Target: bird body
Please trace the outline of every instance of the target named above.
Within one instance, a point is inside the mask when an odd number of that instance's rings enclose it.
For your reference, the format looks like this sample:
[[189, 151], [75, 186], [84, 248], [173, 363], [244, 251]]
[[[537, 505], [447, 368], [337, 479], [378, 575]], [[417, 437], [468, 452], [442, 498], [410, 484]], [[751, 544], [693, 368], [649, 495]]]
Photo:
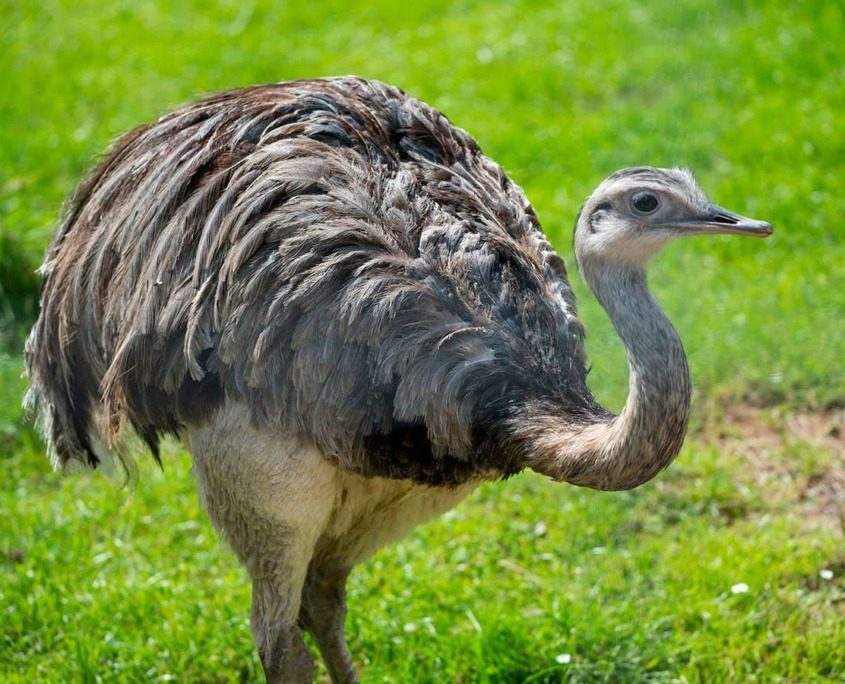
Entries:
[[575, 251], [582, 273], [615, 324], [629, 352], [630, 395], [619, 417], [598, 405], [588, 388], [583, 333], [562, 259], [553, 250], [524, 194], [469, 136], [429, 106], [381, 83], [351, 77], [285, 83], [228, 91], [182, 108], [124, 136], [76, 192], [45, 262], [41, 312], [26, 346], [30, 403], [37, 409], [56, 466], [96, 465], [116, 446], [127, 422], [157, 454], [161, 435], [181, 435], [192, 452], [199, 486], [214, 523], [224, 532], [253, 578], [252, 630], [270, 681], [309, 681], [312, 665], [300, 629], [313, 633], [334, 682], [356, 680], [343, 637], [344, 587], [349, 570], [379, 547], [456, 504], [482, 481], [508, 477], [527, 467], [576, 484], [606, 489], [630, 488], [652, 477], [678, 454], [686, 428], [691, 386], [681, 340], [646, 288], [645, 263], [672, 236], [709, 232], [768, 234], [772, 228], [711, 205], [686, 172], [642, 167], [613, 173], [585, 203], [575, 227]]
[[338, 466], [366, 476], [403, 477], [430, 484], [457, 484], [490, 469], [507, 476], [521, 468], [514, 458], [488, 461], [481, 444], [499, 415], [508, 411], [507, 392], [536, 390], [585, 415], [596, 408], [587, 387], [581, 328], [562, 262], [546, 240], [523, 193], [465, 132], [450, 125], [442, 114], [388, 86], [353, 78], [288, 83], [225, 93], [187, 107], [126, 135], [77, 193], [45, 265], [44, 313], [37, 325], [31, 350], [38, 368], [52, 366], [41, 380], [73, 388], [66, 403], [55, 390], [49, 412], [55, 462], [97, 462], [92, 418], [102, 404], [112, 438], [125, 419], [156, 449], [158, 436], [198, 422], [229, 399], [246, 402], [255, 421], [314, 441]]

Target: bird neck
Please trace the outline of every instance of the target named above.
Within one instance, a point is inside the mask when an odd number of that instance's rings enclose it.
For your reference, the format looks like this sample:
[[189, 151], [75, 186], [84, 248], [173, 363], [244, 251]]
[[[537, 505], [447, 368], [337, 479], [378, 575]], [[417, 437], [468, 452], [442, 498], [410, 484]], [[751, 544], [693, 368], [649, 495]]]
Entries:
[[529, 466], [556, 479], [599, 489], [629, 489], [649, 480], [674, 459], [682, 446], [689, 415], [691, 384], [686, 357], [678, 334], [649, 292], [644, 271], [641, 267], [609, 268], [587, 262], [580, 265], [585, 279], [611, 319], [626, 348], [629, 370], [629, 393], [624, 408], [617, 417], [610, 414], [574, 425], [568, 417], [544, 416], [541, 420], [543, 437], [529, 459]]

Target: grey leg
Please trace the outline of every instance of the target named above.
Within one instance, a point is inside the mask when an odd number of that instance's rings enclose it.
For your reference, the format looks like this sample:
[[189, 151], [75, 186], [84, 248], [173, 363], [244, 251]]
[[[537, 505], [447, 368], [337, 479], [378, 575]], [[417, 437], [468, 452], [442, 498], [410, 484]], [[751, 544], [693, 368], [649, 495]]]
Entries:
[[275, 583], [253, 580], [253, 598], [250, 624], [268, 684], [310, 684], [313, 680], [315, 672], [315, 663], [314, 658], [304, 641], [300, 627], [284, 616], [278, 614], [277, 606], [286, 605], [288, 596], [280, 596]]
[[333, 684], [357, 684], [358, 678], [344, 636], [344, 622], [346, 614], [346, 581], [351, 569], [316, 557], [311, 562], [303, 591], [300, 615], [300, 622], [315, 638], [332, 680]]
[[277, 435], [252, 428], [249, 415], [221, 414], [218, 423], [192, 432], [190, 438], [196, 476], [201, 494], [213, 522], [223, 533], [251, 575], [252, 587], [251, 629], [269, 684], [304, 684], [314, 680], [314, 660], [304, 641], [299, 621], [302, 593], [315, 545], [326, 526], [335, 501], [335, 470], [312, 448], [293, 442], [285, 444]]
[[[229, 533], [230, 543], [250, 573], [252, 580], [252, 597], [250, 625], [254, 641], [259, 653], [268, 684], [311, 684], [315, 673], [314, 658], [304, 641], [298, 621], [301, 597], [307, 565], [307, 556], [313, 548], [312, 540], [304, 540], [293, 534], [284, 535], [272, 536], [270, 524], [259, 524], [260, 517], [256, 514], [246, 522], [241, 518], [238, 538]], [[216, 522], [225, 530], [232, 527], [233, 521], [226, 516], [216, 515]], [[253, 552], [255, 547], [262, 549], [259, 553]], [[242, 542], [255, 539], [247, 545]]]

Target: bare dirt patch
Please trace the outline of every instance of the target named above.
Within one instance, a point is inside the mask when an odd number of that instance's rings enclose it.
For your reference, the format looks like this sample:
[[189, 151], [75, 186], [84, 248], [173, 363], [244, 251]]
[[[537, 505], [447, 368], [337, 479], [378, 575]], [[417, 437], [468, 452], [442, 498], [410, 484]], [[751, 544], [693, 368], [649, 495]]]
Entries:
[[738, 439], [756, 448], [780, 448], [786, 443], [799, 441], [845, 455], [845, 409], [818, 411], [791, 411], [780, 408], [760, 408], [744, 406], [734, 406], [725, 412], [705, 419], [700, 435], [706, 440], [713, 440], [724, 446], [729, 446]]
[[809, 523], [830, 524], [845, 532], [845, 409], [819, 411], [790, 411], [780, 408], [759, 408], [740, 406], [704, 420], [698, 435], [699, 441], [716, 445], [722, 453], [735, 457], [747, 465], [742, 474], [751, 478], [751, 485], [764, 493], [767, 499], [784, 501], [795, 505], [800, 513]]

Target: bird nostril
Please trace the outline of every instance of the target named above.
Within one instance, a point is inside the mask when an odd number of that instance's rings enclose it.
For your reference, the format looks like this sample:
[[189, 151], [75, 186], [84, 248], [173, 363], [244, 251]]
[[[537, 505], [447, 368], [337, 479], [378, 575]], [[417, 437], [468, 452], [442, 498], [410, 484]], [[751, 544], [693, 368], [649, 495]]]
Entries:
[[738, 219], [728, 215], [719, 213], [714, 215], [712, 219], [714, 223], [719, 223], [731, 225], [735, 225], [739, 223]]

